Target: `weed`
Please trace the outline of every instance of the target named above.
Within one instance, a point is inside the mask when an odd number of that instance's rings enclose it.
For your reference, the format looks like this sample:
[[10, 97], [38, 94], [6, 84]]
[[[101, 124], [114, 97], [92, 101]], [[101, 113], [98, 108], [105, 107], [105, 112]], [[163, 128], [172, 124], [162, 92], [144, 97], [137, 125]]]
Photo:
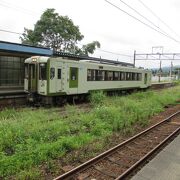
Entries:
[[[53, 171], [54, 168], [51, 163], [54, 159], [65, 156], [68, 152], [85, 147], [90, 143], [97, 142], [105, 140], [108, 136], [114, 132], [125, 134], [133, 132], [135, 123], [145, 127], [149, 123], [148, 119], [152, 116], [162, 111], [165, 105], [175, 103], [176, 100], [180, 99], [180, 87], [178, 86], [173, 88], [164, 90], [160, 93], [151, 91], [135, 93], [127, 96], [117, 97], [119, 96], [107, 97], [100, 91], [91, 93], [91, 102], [94, 106], [89, 113], [82, 112], [80, 113], [77, 107], [68, 105], [66, 107], [66, 113], [69, 115], [64, 118], [57, 108], [47, 109], [40, 109], [33, 111], [31, 109], [25, 108], [18, 112], [14, 109], [6, 109], [0, 112], [0, 177], [7, 178], [14, 174], [16, 179], [38, 179], [40, 174], [38, 169], [34, 171], [40, 164], [45, 163], [49, 171]], [[102, 147], [102, 145], [97, 145], [93, 149], [98, 149]], [[91, 152], [92, 155], [95, 152]]]
[[103, 91], [94, 91], [90, 93], [90, 101], [93, 106], [95, 106], [102, 105], [104, 100], [105, 100], [106, 95], [105, 94]]
[[16, 179], [23, 180], [36, 180], [40, 178], [40, 173], [37, 169], [33, 168], [29, 168], [31, 169], [21, 171], [17, 176]]

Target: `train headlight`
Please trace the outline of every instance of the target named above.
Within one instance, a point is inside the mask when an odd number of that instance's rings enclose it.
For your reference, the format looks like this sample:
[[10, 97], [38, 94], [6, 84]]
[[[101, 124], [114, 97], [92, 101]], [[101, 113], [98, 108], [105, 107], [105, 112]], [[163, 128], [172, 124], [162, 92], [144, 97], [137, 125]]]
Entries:
[[37, 62], [37, 58], [32, 58], [32, 62]]

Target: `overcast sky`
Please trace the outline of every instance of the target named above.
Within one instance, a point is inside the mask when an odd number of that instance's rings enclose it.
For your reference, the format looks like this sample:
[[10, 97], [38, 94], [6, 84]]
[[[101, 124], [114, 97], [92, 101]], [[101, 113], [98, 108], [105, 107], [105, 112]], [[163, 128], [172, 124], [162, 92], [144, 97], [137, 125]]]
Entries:
[[[180, 0], [140, 0], [146, 5], [172, 29], [172, 31], [142, 5], [139, 0], [122, 0], [125, 2], [151, 21], [158, 27], [162, 29], [170, 36], [179, 42], [178, 43], [173, 40], [168, 38], [157, 32], [156, 32], [120, 11], [103, 0], [35, 0], [28, 1], [22, 0], [0, 0], [0, 29], [1, 29], [23, 33], [24, 27], [32, 29], [42, 13], [48, 8], [55, 8], [57, 13], [60, 15], [66, 15], [73, 20], [74, 24], [79, 26], [81, 33], [86, 37], [79, 43], [85, 44], [97, 39], [101, 44], [101, 50], [104, 50], [132, 56], [135, 49], [137, 53], [150, 53], [153, 46], [164, 46], [164, 51], [169, 53], [180, 52]], [[133, 62], [133, 58], [102, 52], [104, 51], [97, 50], [93, 56], [123, 61], [129, 62]], [[133, 15], [150, 25], [150, 23], [145, 20], [123, 4], [120, 0], [108, 0], [113, 4]], [[2, 32], [0, 30], [0, 40], [20, 43], [19, 35]], [[160, 66], [158, 61], [138, 61], [136, 66], [141, 66], [147, 68]], [[170, 61], [163, 61], [162, 66], [170, 65]], [[174, 61], [174, 65], [180, 64], [180, 61]]]

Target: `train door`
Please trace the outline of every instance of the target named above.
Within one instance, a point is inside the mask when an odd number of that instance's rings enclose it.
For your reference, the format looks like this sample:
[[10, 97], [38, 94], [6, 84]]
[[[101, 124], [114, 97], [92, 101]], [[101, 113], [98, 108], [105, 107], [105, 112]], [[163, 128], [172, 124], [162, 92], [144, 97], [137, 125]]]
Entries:
[[147, 73], [145, 73], [144, 80], [144, 84], [147, 84]]
[[49, 86], [50, 90], [49, 88], [50, 91], [48, 92], [53, 93], [57, 93], [61, 91], [62, 89], [62, 63], [58, 62], [55, 62], [57, 63], [53, 63], [51, 66], [50, 71], [50, 80], [49, 78], [50, 84], [50, 88]]
[[57, 66], [57, 73], [56, 86], [56, 92], [60, 92], [62, 89], [62, 66]]
[[56, 70], [55, 65], [53, 65], [50, 67], [49, 82], [49, 93], [56, 93]]
[[72, 91], [73, 93], [77, 93], [78, 85], [78, 67], [70, 67], [69, 70], [69, 87]]
[[34, 64], [29, 64], [28, 71], [29, 73], [28, 78], [29, 76], [28, 80], [29, 78], [28, 86], [28, 90], [33, 92], [37, 91], [37, 84], [36, 69], [36, 65]]

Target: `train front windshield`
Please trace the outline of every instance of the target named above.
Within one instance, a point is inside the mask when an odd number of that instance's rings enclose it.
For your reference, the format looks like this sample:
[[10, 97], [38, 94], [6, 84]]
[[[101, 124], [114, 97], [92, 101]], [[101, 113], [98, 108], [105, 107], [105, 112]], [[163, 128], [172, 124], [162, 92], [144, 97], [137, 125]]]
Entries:
[[30, 79], [28, 78], [33, 79], [35, 78], [35, 72], [36, 72], [35, 68], [35, 64], [25, 64], [25, 79]]

